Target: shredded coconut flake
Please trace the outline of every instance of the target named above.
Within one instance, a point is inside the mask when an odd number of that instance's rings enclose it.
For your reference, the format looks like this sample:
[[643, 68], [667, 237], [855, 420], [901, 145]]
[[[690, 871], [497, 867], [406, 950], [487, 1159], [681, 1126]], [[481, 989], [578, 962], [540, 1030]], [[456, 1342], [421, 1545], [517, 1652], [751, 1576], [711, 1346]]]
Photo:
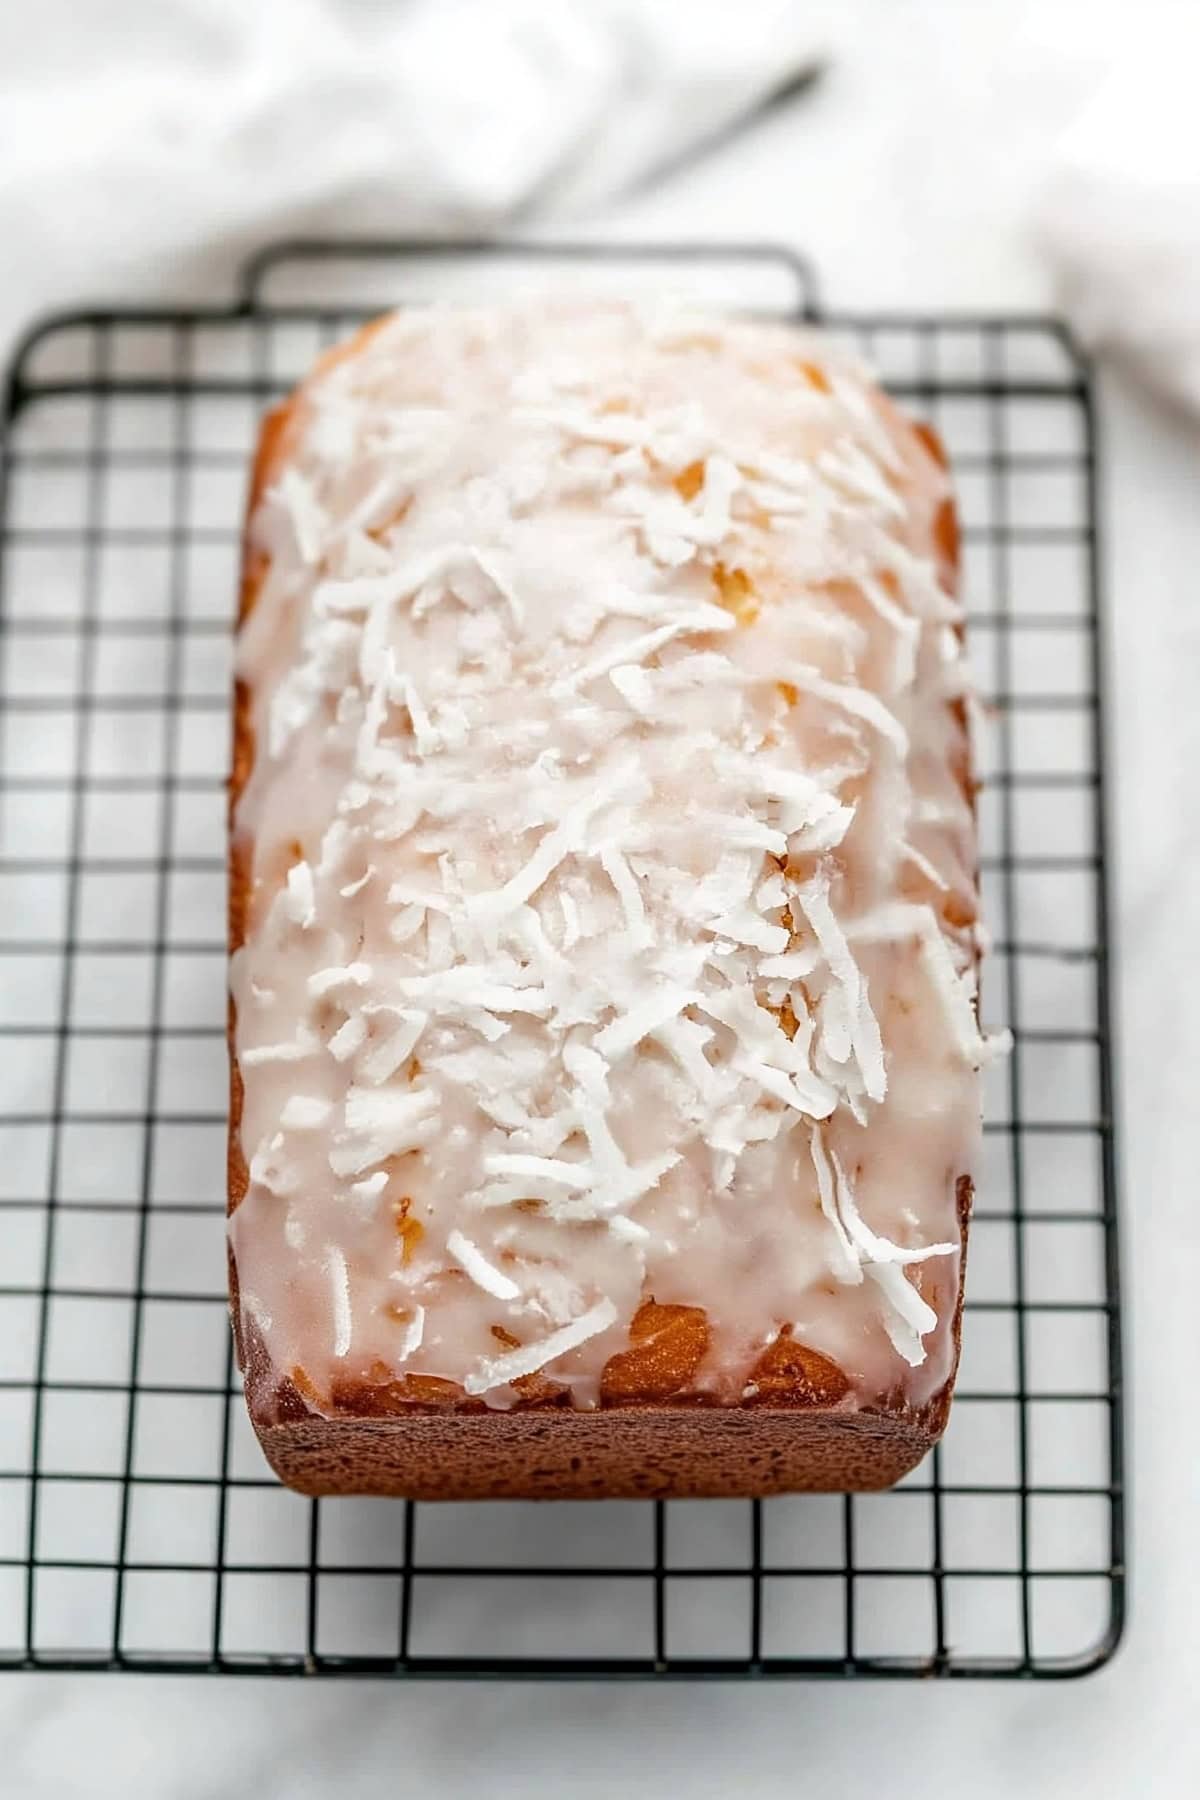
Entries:
[[367, 1034], [367, 1020], [361, 1013], [350, 1015], [330, 1039], [327, 1047], [337, 1062], [344, 1062], [350, 1060], [365, 1041]]
[[866, 1273], [879, 1287], [888, 1303], [883, 1316], [884, 1327], [893, 1346], [909, 1365], [918, 1368], [925, 1360], [927, 1355], [923, 1339], [937, 1324], [937, 1316], [908, 1280], [902, 1267], [894, 1263], [878, 1263], [867, 1266]]
[[833, 1007], [834, 994], [827, 995], [824, 1013], [826, 1048], [836, 1062], [844, 1062], [852, 1050], [856, 1055], [868, 1096], [877, 1102], [883, 1100], [887, 1086], [881, 1038], [864, 980], [829, 901], [827, 888], [815, 884], [798, 892], [798, 901], [814, 931], [840, 993], [841, 1005]]
[[619, 851], [610, 848], [602, 851], [600, 860], [620, 899], [632, 947], [636, 950], [647, 948], [653, 942], [653, 933], [648, 924], [638, 884], [625, 858]]
[[362, 1059], [360, 1066], [361, 1076], [370, 1083], [381, 1083], [387, 1080], [410, 1059], [428, 1022], [429, 1015], [418, 1009], [400, 1009], [401, 1024]]
[[663, 986], [632, 1006], [630, 1010], [600, 1031], [594, 1040], [596, 1051], [608, 1063], [619, 1061], [646, 1037], [671, 1020], [678, 1018], [685, 1008], [700, 999], [699, 992], [683, 987]]
[[358, 1200], [373, 1201], [381, 1195], [388, 1185], [387, 1171], [379, 1170], [366, 1177], [350, 1184], [349, 1192]]
[[478, 1396], [540, 1370], [583, 1343], [609, 1329], [615, 1324], [618, 1316], [613, 1301], [605, 1298], [563, 1328], [538, 1342], [515, 1349], [503, 1356], [483, 1360], [466, 1375], [463, 1385], [468, 1394]]
[[447, 1235], [447, 1251], [476, 1285], [498, 1299], [508, 1301], [520, 1297], [520, 1286], [489, 1262], [474, 1243], [457, 1228]]
[[911, 864], [936, 888], [943, 892], [948, 890], [948, 883], [933, 864], [930, 859], [910, 843], [905, 843], [902, 847], [902, 858]]
[[306, 929], [316, 923], [315, 889], [312, 870], [306, 861], [300, 861], [289, 869], [287, 877], [286, 898], [288, 916], [299, 926]]
[[420, 1349], [423, 1342], [426, 1318], [426, 1309], [420, 1305], [414, 1305], [400, 1339], [396, 1345], [393, 1353], [398, 1364], [406, 1362]]
[[362, 892], [375, 874], [375, 865], [369, 865], [362, 875], [355, 880], [339, 888], [339, 894], [344, 899], [352, 898]]
[[335, 1143], [329, 1154], [330, 1166], [337, 1175], [355, 1175], [390, 1156], [401, 1154], [428, 1143], [436, 1128], [437, 1094], [427, 1089], [367, 1088], [352, 1085], [345, 1100], [346, 1137]]
[[303, 562], [310, 565], [318, 562], [329, 530], [328, 516], [317, 500], [311, 483], [293, 463], [285, 469], [278, 485], [277, 493], [285, 508], [294, 532], [297, 546]]
[[576, 1190], [587, 1187], [591, 1173], [586, 1167], [555, 1158], [519, 1153], [493, 1153], [482, 1158], [485, 1172], [491, 1174], [533, 1178]]
[[320, 1096], [294, 1095], [288, 1099], [280, 1116], [281, 1127], [285, 1130], [317, 1130], [325, 1124], [333, 1111], [332, 1102]]
[[821, 1210], [831, 1227], [835, 1246], [834, 1270], [839, 1280], [852, 1284], [860, 1283], [863, 1277], [860, 1260], [838, 1210], [834, 1176], [820, 1126], [814, 1125], [810, 1137], [810, 1151], [816, 1175]]
[[343, 967], [331, 967], [316, 972], [309, 977], [307, 984], [309, 995], [313, 998], [320, 998], [348, 987], [366, 987], [370, 981], [372, 974], [371, 966], [364, 962], [355, 962]]
[[959, 1245], [947, 1242], [937, 1243], [921, 1248], [904, 1248], [874, 1233], [861, 1218], [853, 1189], [835, 1152], [831, 1152], [839, 1210], [849, 1236], [865, 1261], [875, 1263], [892, 1263], [905, 1266], [945, 1255], [957, 1253]]
[[328, 1263], [334, 1331], [333, 1348], [333, 1358], [337, 1360], [345, 1358], [351, 1347], [353, 1331], [349, 1275], [346, 1260], [342, 1251], [335, 1246], [328, 1251]]
[[634, 712], [640, 717], [648, 717], [653, 710], [654, 700], [653, 686], [646, 671], [637, 665], [621, 663], [609, 670], [609, 679]]

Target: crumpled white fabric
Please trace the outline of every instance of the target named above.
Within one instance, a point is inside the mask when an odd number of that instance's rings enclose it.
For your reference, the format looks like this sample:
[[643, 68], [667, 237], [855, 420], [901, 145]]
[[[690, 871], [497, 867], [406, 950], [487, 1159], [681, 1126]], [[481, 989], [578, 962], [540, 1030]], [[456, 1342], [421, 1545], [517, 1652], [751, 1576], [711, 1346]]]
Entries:
[[1172, 30], [1124, 57], [1062, 139], [1035, 205], [1035, 229], [1054, 273], [1058, 300], [1082, 342], [1094, 350], [1111, 353], [1139, 373], [1161, 396], [1200, 415], [1200, 54], [1200, 9], [1173, 22]]
[[815, 0], [420, 0], [381, 6], [347, 0], [35, 0], [0, 10], [0, 346], [29, 315], [52, 303], [194, 291], [211, 298], [247, 248], [273, 236], [297, 232], [415, 234], [494, 230], [532, 213], [576, 216], [734, 123], [820, 61], [825, 40]]

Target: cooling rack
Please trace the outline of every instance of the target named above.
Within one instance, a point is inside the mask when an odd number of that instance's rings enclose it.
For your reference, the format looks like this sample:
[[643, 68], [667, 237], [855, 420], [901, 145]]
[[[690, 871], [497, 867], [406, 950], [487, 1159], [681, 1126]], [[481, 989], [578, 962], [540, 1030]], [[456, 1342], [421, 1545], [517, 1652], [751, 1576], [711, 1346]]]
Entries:
[[[1098, 1666], [1118, 1641], [1124, 1601], [1121, 1391], [1108, 974], [1094, 418], [1086, 373], [1055, 323], [1026, 318], [825, 313], [802, 262], [777, 249], [324, 244], [279, 245], [255, 259], [233, 308], [82, 311], [42, 322], [19, 348], [2, 402], [3, 763], [0, 874], [0, 1666], [316, 1674], [726, 1677], [1064, 1675]], [[663, 277], [708, 302], [818, 318], [865, 349], [894, 391], [934, 420], [952, 454], [962, 507], [971, 653], [986, 706], [981, 822], [987, 911], [996, 937], [984, 1010], [1014, 1030], [1013, 1056], [990, 1073], [958, 1395], [945, 1443], [891, 1494], [731, 1502], [416, 1505], [376, 1500], [304, 1501], [274, 1483], [247, 1423], [230, 1346], [224, 1287], [224, 824], [231, 620], [248, 456], [260, 414], [331, 340], [382, 304], [546, 280], [636, 287]]]

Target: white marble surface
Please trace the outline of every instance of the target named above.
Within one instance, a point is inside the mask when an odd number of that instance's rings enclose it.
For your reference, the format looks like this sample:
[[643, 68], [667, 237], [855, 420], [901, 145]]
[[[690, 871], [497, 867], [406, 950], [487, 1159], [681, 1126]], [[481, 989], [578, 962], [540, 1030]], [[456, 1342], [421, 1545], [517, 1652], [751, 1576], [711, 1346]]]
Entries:
[[[1154, 1793], [1184, 1796], [1200, 1786], [1200, 1744], [1193, 1699], [1200, 1673], [1200, 1633], [1193, 1599], [1200, 1584], [1200, 1418], [1192, 1378], [1200, 1239], [1193, 1190], [1199, 1136], [1192, 1088], [1200, 1057], [1200, 1020], [1189, 975], [1200, 896], [1200, 805], [1194, 776], [1199, 748], [1200, 615], [1193, 614], [1200, 533], [1195, 497], [1200, 433], [1106, 376], [1102, 397], [1115, 813], [1132, 1470], [1132, 1612], [1125, 1645], [1114, 1663], [1082, 1683], [726, 1686], [474, 1686], [15, 1676], [0, 1684], [0, 1744], [5, 1790], [24, 1800], [72, 1800], [76, 1796], [285, 1796], [641, 1794], [677, 1790], [692, 1796], [823, 1794], [903, 1799], [939, 1790], [980, 1800], [1134, 1794], [1155, 1764]], [[764, 236], [801, 244], [817, 259], [828, 296], [849, 304], [1040, 306], [1048, 296], [1021, 220], [1048, 145], [1131, 27], [1129, 6], [1058, 0], [1028, 6], [968, 0], [884, 0], [848, 9], [872, 27], [821, 89], [728, 152], [596, 226], [633, 235]], [[1141, 0], [1132, 29], [1156, 31], [1176, 8]]]

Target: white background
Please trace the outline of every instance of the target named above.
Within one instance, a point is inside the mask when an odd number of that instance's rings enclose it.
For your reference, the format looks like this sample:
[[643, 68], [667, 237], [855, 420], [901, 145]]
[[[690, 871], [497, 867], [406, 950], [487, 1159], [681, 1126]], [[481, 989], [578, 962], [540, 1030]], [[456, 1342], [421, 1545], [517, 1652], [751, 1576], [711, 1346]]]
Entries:
[[[1115, 1663], [1081, 1683], [614, 1686], [319, 1684], [239, 1680], [9, 1677], [0, 1688], [2, 1785], [19, 1800], [66, 1800], [72, 1796], [308, 1796], [678, 1794], [686, 1795], [970, 1796], [1190, 1795], [1200, 1790], [1200, 1734], [1193, 1701], [1200, 1675], [1200, 1423], [1194, 1378], [1200, 1238], [1194, 1195], [1200, 1026], [1191, 977], [1200, 894], [1200, 756], [1198, 432], [1107, 375], [1101, 388], [1116, 803], [1125, 1234], [1132, 1428], [1132, 1618]], [[1173, 4], [1100, 5], [1096, 0], [861, 0], [853, 7], [872, 27], [820, 88], [712, 160], [597, 223], [596, 231], [638, 236], [767, 236], [805, 247], [818, 263], [828, 298], [849, 305], [1036, 307], [1048, 303], [1047, 280], [1023, 226], [1050, 145], [1129, 38], [1166, 40]]]

